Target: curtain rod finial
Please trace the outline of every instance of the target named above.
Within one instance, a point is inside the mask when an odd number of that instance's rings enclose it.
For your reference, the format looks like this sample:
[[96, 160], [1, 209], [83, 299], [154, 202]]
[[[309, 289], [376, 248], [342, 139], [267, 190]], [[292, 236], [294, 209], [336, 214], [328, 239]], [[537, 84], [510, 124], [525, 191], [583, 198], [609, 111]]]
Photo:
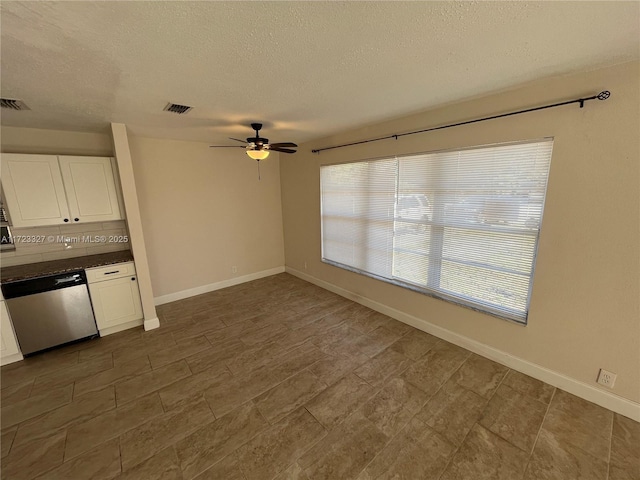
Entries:
[[607, 90], [604, 90], [598, 94], [596, 98], [599, 100], [605, 100], [609, 98], [611, 94], [611, 92]]

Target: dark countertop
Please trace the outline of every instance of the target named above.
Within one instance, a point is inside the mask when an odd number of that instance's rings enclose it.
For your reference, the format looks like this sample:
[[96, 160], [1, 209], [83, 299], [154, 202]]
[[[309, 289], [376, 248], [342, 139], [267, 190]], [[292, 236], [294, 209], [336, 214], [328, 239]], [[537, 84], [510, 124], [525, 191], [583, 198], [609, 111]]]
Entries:
[[5, 283], [50, 275], [94, 267], [119, 263], [133, 261], [132, 253], [128, 250], [120, 251], [101, 254], [77, 257], [66, 259], [35, 263], [5, 267], [0, 270], [0, 282]]

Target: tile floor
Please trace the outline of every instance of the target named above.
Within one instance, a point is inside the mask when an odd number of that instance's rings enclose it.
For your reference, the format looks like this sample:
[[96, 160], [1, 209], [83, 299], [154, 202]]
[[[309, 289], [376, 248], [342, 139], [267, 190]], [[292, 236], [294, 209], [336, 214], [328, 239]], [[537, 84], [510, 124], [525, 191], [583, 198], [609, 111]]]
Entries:
[[56, 350], [1, 369], [1, 475], [3, 479], [221, 479], [225, 480], [346, 479], [506, 479], [574, 479], [597, 480], [640, 479], [640, 424], [396, 321], [291, 276], [282, 274], [159, 307], [162, 328], [149, 332], [136, 329]]

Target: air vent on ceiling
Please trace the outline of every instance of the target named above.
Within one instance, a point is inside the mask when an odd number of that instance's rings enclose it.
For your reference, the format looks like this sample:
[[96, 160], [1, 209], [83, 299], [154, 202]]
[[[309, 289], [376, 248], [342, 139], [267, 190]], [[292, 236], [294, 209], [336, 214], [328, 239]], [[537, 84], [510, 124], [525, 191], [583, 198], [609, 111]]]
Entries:
[[5, 108], [15, 110], [31, 110], [23, 101], [16, 99], [0, 98], [0, 104], [1, 108]]
[[163, 110], [166, 111], [178, 114], [185, 114], [189, 112], [193, 107], [189, 106], [181, 105], [180, 104], [168, 103]]

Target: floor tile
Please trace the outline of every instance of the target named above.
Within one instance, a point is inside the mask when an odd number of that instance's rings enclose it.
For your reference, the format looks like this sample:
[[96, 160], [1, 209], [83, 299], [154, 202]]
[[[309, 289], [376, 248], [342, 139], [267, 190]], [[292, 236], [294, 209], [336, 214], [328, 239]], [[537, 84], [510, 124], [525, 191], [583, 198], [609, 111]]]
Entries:
[[441, 341], [435, 346], [421, 359], [408, 368], [408, 369], [400, 376], [430, 395], [435, 394], [440, 387], [462, 364], [470, 355], [470, 352], [446, 342]]
[[416, 361], [423, 357], [435, 344], [439, 342], [438, 338], [424, 332], [418, 330], [414, 330], [409, 333], [392, 344], [391, 349], [402, 354], [407, 357], [415, 361]]
[[405, 406], [390, 390], [382, 390], [365, 403], [359, 412], [373, 424], [380, 431], [390, 438], [399, 432], [410, 420], [416, 414], [405, 407]]
[[17, 430], [17, 426], [14, 426], [7, 429], [3, 430], [0, 438], [1, 456], [2, 458], [6, 457], [9, 453], [13, 443]]
[[65, 445], [65, 432], [63, 431], [48, 437], [42, 438], [37, 440], [12, 449], [8, 456], [3, 459], [2, 464], [2, 478], [8, 480], [29, 480], [62, 464]]
[[121, 471], [119, 441], [116, 439], [103, 444], [84, 454], [68, 462], [64, 463], [58, 467], [41, 475], [37, 480], [77, 480], [81, 479], [102, 480], [109, 480], [115, 478]]
[[250, 320], [249, 319], [237, 323], [232, 326], [228, 326], [222, 329], [207, 333], [205, 336], [212, 346], [216, 346], [222, 343], [226, 343], [232, 340], [238, 340], [246, 331], [250, 331], [255, 328], [255, 324]]
[[194, 374], [207, 370], [213, 367], [218, 367], [222, 366], [226, 368], [225, 362], [232, 359], [245, 350], [249, 348], [245, 344], [238, 340], [231, 340], [225, 343], [218, 344], [210, 349], [205, 350], [185, 358], [189, 367]]
[[173, 447], [168, 447], [147, 460], [139, 464], [127, 471], [122, 473], [115, 480], [184, 480], [175, 451]]
[[544, 403], [549, 403], [553, 395], [554, 389], [551, 385], [545, 383], [516, 371], [510, 370], [504, 379], [503, 383], [519, 393], [526, 395]]
[[129, 343], [116, 349], [112, 352], [115, 366], [125, 363], [142, 356], [147, 356], [154, 353], [176, 345], [171, 331], [167, 331], [163, 329], [163, 323], [159, 329], [149, 331], [142, 334], [139, 341]]
[[437, 480], [447, 464], [448, 460], [455, 450], [454, 446], [443, 437], [418, 420], [414, 418], [399, 434], [392, 439], [357, 478], [359, 480], [377, 480], [406, 479]]
[[344, 355], [338, 355], [334, 356], [329, 356], [324, 359], [317, 362], [309, 367], [309, 370], [327, 385], [331, 385], [347, 374], [351, 372], [370, 359], [367, 358], [361, 358]]
[[521, 450], [480, 426], [476, 424], [468, 435], [463, 444], [454, 456], [442, 476], [441, 480], [467, 479], [482, 480], [516, 480], [521, 478], [526, 466], [528, 455]]
[[508, 371], [508, 368], [490, 360], [474, 354], [472, 354], [453, 375], [452, 380], [461, 386], [487, 399], [491, 398]]
[[227, 457], [210, 468], [206, 470], [196, 477], [196, 480], [246, 480], [240, 469], [236, 456], [232, 454]]
[[14, 441], [15, 447], [42, 437], [47, 437], [60, 430], [85, 421], [115, 408], [115, 394], [113, 386], [105, 389], [82, 396], [68, 404], [25, 422], [20, 425]]
[[164, 413], [160, 399], [157, 394], [152, 394], [105, 413], [85, 422], [74, 426], [68, 429], [65, 450], [65, 461], [75, 457], [106, 441], [114, 438]]
[[524, 476], [524, 480], [605, 480], [607, 476], [607, 463], [596, 458], [575, 446], [556, 438], [554, 434], [543, 429], [540, 433]]
[[113, 367], [113, 361], [110, 353], [96, 358], [61, 369], [46, 375], [37, 377], [31, 392], [31, 396], [50, 391], [51, 389], [68, 385]]
[[189, 338], [196, 338], [213, 332], [225, 328], [226, 326], [220, 319], [207, 319], [206, 321], [202, 321], [191, 325], [186, 326], [172, 333], [174, 340], [178, 343]]
[[480, 417], [488, 401], [479, 395], [460, 386], [452, 380], [449, 380], [428, 402], [422, 410], [417, 414], [417, 418], [437, 432], [444, 436], [448, 441], [457, 446], [461, 445], [467, 434]]
[[610, 433], [612, 431], [613, 413], [599, 406], [570, 394], [561, 390], [557, 390], [552, 400], [542, 428], [552, 434], [559, 442], [573, 445], [583, 450], [593, 456], [607, 462], [609, 457]]
[[35, 378], [31, 378], [25, 382], [20, 383], [4, 388], [0, 392], [0, 403], [3, 407], [8, 406], [17, 402], [27, 399], [30, 395]]
[[384, 326], [381, 326], [367, 333], [364, 337], [360, 337], [360, 340], [355, 343], [355, 345], [361, 352], [370, 357], [374, 356], [392, 344], [402, 336], [397, 331], [393, 331]]
[[361, 333], [368, 333], [381, 326], [383, 326], [389, 321], [390, 317], [378, 312], [362, 306], [357, 306], [352, 310], [347, 313], [347, 317], [344, 322], [350, 327]]
[[614, 418], [609, 473], [609, 480], [640, 480], [640, 423], [622, 416], [618, 414], [614, 414]]
[[126, 403], [160, 389], [186, 377], [190, 376], [191, 372], [186, 362], [183, 360], [137, 376], [128, 380], [116, 384], [116, 395], [117, 405], [120, 406]]
[[323, 426], [329, 429], [340, 423], [372, 397], [375, 391], [368, 383], [353, 374], [349, 374], [307, 403], [306, 408]]
[[215, 387], [206, 390], [205, 397], [217, 418], [230, 411], [238, 405], [252, 399], [274, 387], [291, 376], [325, 357], [323, 353], [311, 345], [304, 346], [289, 352], [282, 358], [277, 359], [265, 365], [246, 375], [235, 376], [227, 382]]
[[233, 411], [196, 431], [177, 443], [175, 446], [185, 480], [191, 479], [221, 460], [228, 455], [266, 429], [269, 425], [261, 416], [253, 403], [250, 402], [242, 405]]
[[1, 384], [3, 389], [10, 386], [32, 380], [37, 376], [44, 376], [58, 370], [70, 367], [78, 363], [78, 352], [72, 352], [67, 354], [53, 356], [45, 354], [27, 358], [20, 362], [16, 362], [12, 364], [2, 367], [1, 374]]
[[270, 423], [274, 423], [278, 421], [303, 405], [308, 401], [327, 388], [326, 384], [320, 380], [314, 374], [307, 370], [304, 370], [279, 384], [255, 399], [256, 406], [265, 419]]
[[50, 391], [37, 394], [26, 399], [7, 406], [3, 405], [0, 414], [1, 424], [3, 429], [33, 418], [71, 402], [73, 391], [73, 384], [68, 385], [60, 388], [51, 389]]
[[268, 478], [272, 478], [298, 459], [300, 455], [324, 436], [326, 431], [304, 408], [300, 408], [253, 439], [237, 450], [239, 465], [247, 480], [262, 480]]
[[299, 465], [298, 463], [295, 463], [286, 470], [275, 477], [274, 480], [309, 480], [309, 478], [304, 471]]
[[282, 324], [269, 324], [241, 336], [240, 339], [243, 343], [250, 346], [260, 344], [271, 341], [273, 339], [280, 336], [289, 331], [289, 328]]
[[542, 424], [548, 406], [520, 393], [505, 385], [501, 385], [490, 401], [479, 423], [486, 428], [526, 452], [531, 452]]
[[354, 373], [371, 385], [374, 386], [380, 386], [389, 378], [398, 375], [410, 366], [414, 362], [401, 354], [391, 349], [386, 349], [377, 355], [354, 371]]
[[266, 367], [262, 367], [248, 374], [234, 377], [227, 382], [208, 388], [205, 392], [204, 397], [217, 418], [221, 417], [232, 410], [237, 406], [252, 399], [274, 387], [286, 378], [282, 378], [282, 376]]
[[218, 366], [181, 379], [158, 391], [165, 410], [171, 410], [183, 402], [193, 398], [199, 395], [203, 395], [205, 390], [212, 387], [217, 386], [229, 381], [231, 375], [223, 365]]
[[143, 329], [140, 327], [127, 330], [103, 337], [85, 342], [86, 348], [82, 348], [79, 352], [79, 362], [84, 362], [114, 351], [116, 349], [132, 343], [141, 342]]
[[250, 346], [242, 352], [225, 362], [226, 365], [233, 375], [240, 375], [247, 374], [270, 363], [288, 353], [292, 349], [288, 346], [279, 344], [274, 341], [269, 343]]
[[204, 425], [213, 421], [214, 417], [205, 400], [200, 398], [195, 401], [182, 404], [178, 407], [143, 424], [138, 427], [123, 434], [120, 438], [122, 465], [122, 470], [126, 471], [150, 457], [161, 450], [184, 438]]
[[149, 354], [149, 358], [152, 369], [156, 369], [183, 359], [204, 350], [211, 348], [211, 346], [207, 339], [203, 336], [192, 338], [187, 338], [176, 343], [176, 344]]
[[356, 414], [334, 429], [323, 439], [315, 445], [298, 460], [299, 465], [303, 468], [309, 479], [321, 479], [325, 480], [342, 479], [354, 479], [386, 444], [390, 438], [379, 430], [372, 422], [362, 415]]
[[393, 436], [401, 430], [422, 407], [428, 400], [427, 396], [422, 390], [399, 378], [396, 378], [391, 381], [362, 407], [362, 414], [366, 417], [383, 433], [389, 437]]
[[112, 385], [117, 382], [121, 382], [133, 377], [151, 370], [150, 364], [147, 356], [142, 356], [91, 376], [82, 380], [76, 381], [74, 389], [74, 397], [104, 388], [105, 386]]

